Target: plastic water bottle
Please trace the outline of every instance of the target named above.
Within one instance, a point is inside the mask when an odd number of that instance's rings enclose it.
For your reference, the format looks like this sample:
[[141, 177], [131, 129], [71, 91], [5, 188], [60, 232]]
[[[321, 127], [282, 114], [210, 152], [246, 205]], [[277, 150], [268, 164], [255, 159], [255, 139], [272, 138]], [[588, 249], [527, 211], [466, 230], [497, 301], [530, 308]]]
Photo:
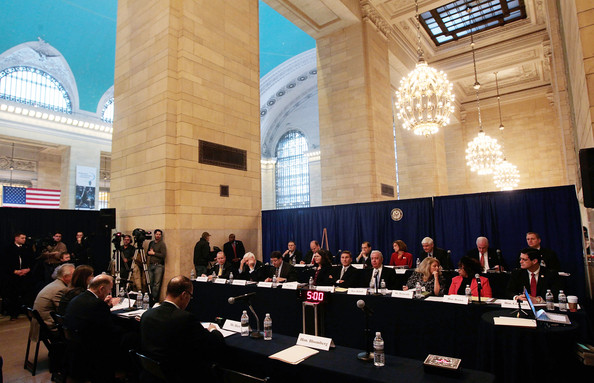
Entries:
[[125, 291], [123, 287], [121, 287], [118, 294], [118, 297], [122, 299], [123, 300], [125, 296]]
[[373, 342], [374, 352], [374, 366], [376, 366], [381, 367], [385, 365], [384, 342], [384, 341], [381, 336], [381, 332], [376, 332], [376, 336]]
[[375, 281], [376, 280], [372, 279], [369, 284], [369, 294], [373, 294], [375, 289]]
[[310, 276], [308, 283], [308, 288], [311, 290], [315, 289], [314, 288], [313, 277]]
[[420, 264], [420, 260], [418, 257], [416, 260], [416, 268], [418, 268]]
[[473, 301], [472, 300], [472, 295], [470, 285], [466, 285], [465, 292], [466, 297], [467, 297], [469, 302]]
[[382, 279], [380, 285], [382, 295], [386, 295], [387, 293], [386, 283], [385, 283], [384, 279]]
[[232, 272], [230, 272], [228, 280], [229, 283], [232, 284], [234, 277]]
[[148, 293], [145, 292], [143, 298], [142, 304], [142, 308], [145, 310], [148, 310], [150, 307], [150, 299]]
[[211, 276], [213, 281], [215, 279], [217, 278], [217, 273], [216, 275], [215, 271], [213, 271]]
[[135, 304], [137, 309], [141, 309], [142, 307], [143, 300], [143, 296], [141, 291], [138, 291], [136, 294], [136, 299]]
[[246, 310], [244, 310], [241, 317], [241, 336], [249, 336], [249, 318]]
[[549, 311], [554, 311], [555, 308], [554, 303], [554, 297], [550, 289], [548, 289], [545, 296], [546, 300], [546, 310]]
[[275, 275], [273, 275], [272, 281], [272, 285], [275, 289], [277, 287], [278, 283], [276, 273]]
[[420, 299], [422, 296], [422, 288], [420, 283], [418, 282], [417, 281], [415, 288], [415, 298]]
[[266, 315], [264, 321], [264, 340], [271, 340], [272, 338], [272, 320], [269, 313], [266, 313]]
[[558, 299], [559, 303], [559, 310], [563, 312], [566, 312], [568, 309], [567, 297], [566, 296], [563, 291], [564, 290], [560, 290]]
[[195, 280], [196, 278], [195, 270], [193, 268], [190, 273], [190, 278], [191, 280]]

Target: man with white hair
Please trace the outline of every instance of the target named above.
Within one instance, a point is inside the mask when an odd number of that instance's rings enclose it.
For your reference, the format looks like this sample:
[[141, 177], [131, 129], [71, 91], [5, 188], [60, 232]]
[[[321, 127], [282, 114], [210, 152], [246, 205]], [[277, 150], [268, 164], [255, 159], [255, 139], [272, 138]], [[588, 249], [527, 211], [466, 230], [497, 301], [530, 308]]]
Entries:
[[489, 242], [487, 238], [483, 236], [479, 236], [476, 240], [476, 248], [469, 250], [466, 255], [470, 257], [478, 260], [481, 265], [482, 271], [486, 272], [489, 270], [496, 270], [500, 271], [503, 270], [503, 260], [496, 250], [489, 247]]
[[419, 257], [419, 261], [423, 261], [426, 257], [432, 257], [438, 259], [441, 265], [444, 270], [449, 270], [453, 269], [453, 265], [450, 256], [446, 250], [436, 247], [432, 238], [426, 236], [422, 241], [423, 251], [420, 252]]
[[55, 330], [56, 326], [50, 314], [51, 310], [57, 312], [60, 301], [65, 292], [67, 291], [70, 284], [75, 267], [75, 265], [71, 263], [66, 263], [57, 267], [52, 275], [54, 281], [45, 286], [38, 294], [33, 305], [33, 309], [38, 311], [41, 317], [51, 330]]

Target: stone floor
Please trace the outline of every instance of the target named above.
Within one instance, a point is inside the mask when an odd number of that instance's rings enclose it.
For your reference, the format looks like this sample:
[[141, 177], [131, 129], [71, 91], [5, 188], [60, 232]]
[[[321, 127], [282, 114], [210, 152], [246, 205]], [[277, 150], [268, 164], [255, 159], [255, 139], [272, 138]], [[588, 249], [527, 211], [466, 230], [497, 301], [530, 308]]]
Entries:
[[[24, 369], [24, 363], [29, 327], [29, 322], [25, 315], [20, 315], [18, 319], [10, 322], [9, 317], [0, 316], [0, 355], [3, 359], [2, 375], [4, 383], [27, 383], [50, 382], [48, 351], [42, 343], [40, 347], [36, 375], [32, 376], [31, 372]], [[34, 343], [32, 343], [32, 348], [29, 361], [33, 359], [34, 351]]]

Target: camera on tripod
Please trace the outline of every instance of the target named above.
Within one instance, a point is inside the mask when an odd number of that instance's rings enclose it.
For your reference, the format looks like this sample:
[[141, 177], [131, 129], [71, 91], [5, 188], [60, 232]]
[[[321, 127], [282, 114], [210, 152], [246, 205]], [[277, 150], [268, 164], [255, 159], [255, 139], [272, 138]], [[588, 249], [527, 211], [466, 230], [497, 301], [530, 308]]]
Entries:
[[121, 232], [118, 232], [113, 234], [113, 237], [111, 242], [117, 247], [121, 244], [122, 234]]
[[152, 239], [152, 232], [150, 231], [146, 231], [140, 228], [136, 228], [135, 230], [134, 228], [132, 235], [136, 244], [137, 244], [137, 247], [142, 247], [142, 245], [145, 240], [149, 240]]

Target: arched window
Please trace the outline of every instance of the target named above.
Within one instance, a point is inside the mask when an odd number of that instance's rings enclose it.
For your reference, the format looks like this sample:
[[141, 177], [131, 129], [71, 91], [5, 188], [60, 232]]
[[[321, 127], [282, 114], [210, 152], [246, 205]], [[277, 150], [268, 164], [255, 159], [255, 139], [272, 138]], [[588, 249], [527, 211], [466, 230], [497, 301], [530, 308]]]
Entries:
[[101, 115], [101, 119], [105, 122], [109, 123], [113, 123], [114, 113], [114, 99], [113, 97], [106, 101], [106, 102], [103, 107]]
[[310, 202], [309, 185], [309, 170], [308, 159], [305, 154], [308, 150], [308, 145], [304, 135], [297, 131], [289, 131], [281, 137], [277, 145], [276, 152], [277, 161], [276, 166], [276, 205], [277, 209], [304, 207], [309, 207]]
[[72, 112], [72, 104], [67, 92], [61, 84], [53, 77], [47, 73], [36, 68], [25, 66], [17, 66], [4, 69], [0, 73], [0, 98], [25, 104], [45, 108], [51, 110], [71, 114]]

